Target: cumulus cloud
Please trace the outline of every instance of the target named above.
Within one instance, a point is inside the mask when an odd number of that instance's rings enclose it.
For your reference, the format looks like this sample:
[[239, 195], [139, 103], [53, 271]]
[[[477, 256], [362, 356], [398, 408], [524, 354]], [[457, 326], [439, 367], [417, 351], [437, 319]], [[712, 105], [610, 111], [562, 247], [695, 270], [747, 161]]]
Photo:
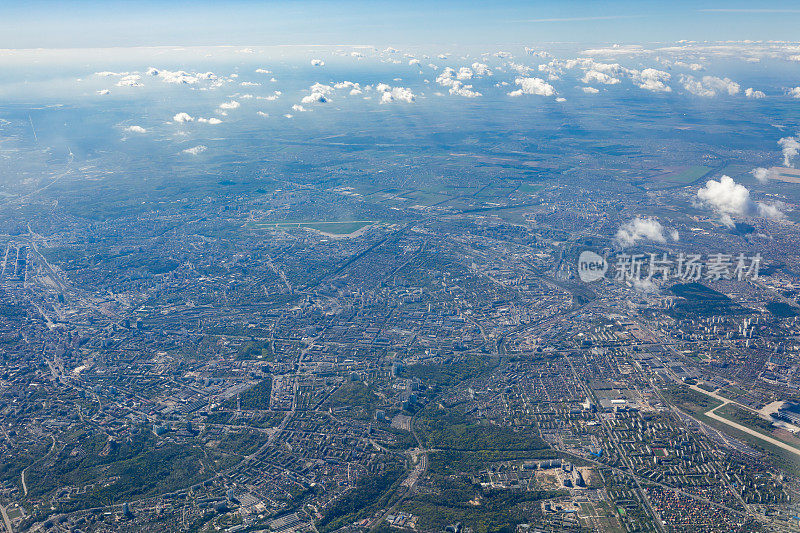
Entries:
[[776, 173], [771, 169], [764, 168], [762, 167], [758, 167], [749, 172], [761, 183], [766, 183], [770, 179], [775, 177]]
[[635, 84], [640, 88], [654, 92], [671, 92], [671, 87], [666, 84], [671, 78], [671, 75], [667, 72], [651, 68], [647, 68], [640, 72], [634, 71], [631, 73], [631, 77]]
[[[616, 242], [623, 247], [631, 246], [641, 241], [650, 241], [662, 243], [666, 243], [666, 238], [664, 232], [664, 228], [660, 222], [655, 219], [637, 217], [622, 225], [618, 230], [615, 237]], [[676, 230], [670, 233], [673, 240], [677, 240], [678, 236]]]
[[471, 67], [475, 75], [480, 77], [487, 76], [491, 76], [492, 72], [486, 64], [476, 62], [471, 65]]
[[735, 182], [731, 177], [723, 174], [718, 181], [708, 180], [705, 186], [699, 189], [697, 193], [697, 198], [700, 204], [710, 208], [720, 217], [720, 221], [726, 226], [733, 227], [734, 223], [733, 216], [757, 215], [774, 220], [783, 220], [784, 215], [777, 206], [754, 202], [751, 198], [749, 190], [744, 186]]
[[391, 87], [383, 83], [376, 86], [375, 89], [382, 94], [381, 95], [380, 103], [403, 102], [412, 103], [416, 101], [416, 96], [410, 89], [403, 87]]
[[745, 96], [748, 98], [758, 99], [765, 98], [765, 93], [759, 90], [756, 90], [752, 88], [747, 88], [745, 91]]
[[471, 79], [474, 73], [470, 68], [462, 67], [457, 73], [452, 67], [447, 67], [436, 77], [436, 82], [443, 86], [448, 87], [450, 95], [454, 95], [472, 98], [482, 96], [482, 93], [474, 90], [472, 85], [468, 84], [464, 84], [462, 80], [467, 79]]
[[180, 112], [173, 116], [173, 121], [177, 123], [183, 123], [192, 122], [194, 121], [194, 117], [193, 117], [187, 113], [183, 112]]
[[589, 70], [585, 72], [585, 73], [581, 81], [587, 84], [595, 83], [608, 84], [616, 84], [620, 83], [620, 80], [603, 72], [595, 70]]
[[183, 150], [183, 153], [186, 153], [192, 155], [197, 155], [207, 150], [207, 147], [203, 145], [198, 145], [193, 147]]
[[793, 160], [800, 150], [800, 142], [794, 137], [785, 137], [776, 142], [781, 146], [784, 159], [784, 166], [789, 167], [793, 167]]
[[800, 98], [800, 86], [796, 87], [795, 87], [788, 90], [788, 95], [794, 98]]
[[323, 60], [319, 59], [312, 59], [311, 61], [311, 65], [314, 66], [318, 66], [320, 67], [325, 65], [325, 63]]
[[551, 96], [556, 94], [553, 86], [549, 84], [540, 78], [531, 77], [529, 78], [516, 78], [515, 83], [520, 86], [520, 89], [508, 93], [508, 95], [513, 97], [520, 96], [524, 94], [528, 95]]
[[728, 226], [734, 226], [732, 217], [736, 215], [745, 215], [751, 208], [751, 200], [749, 191], [745, 186], [738, 184], [729, 176], [723, 174], [719, 181], [707, 180], [705, 187], [700, 188], [697, 193], [697, 197], [703, 205], [708, 206], [720, 216], [723, 223]]
[[681, 76], [681, 82], [687, 91], [698, 96], [710, 98], [715, 96], [719, 93], [726, 93], [730, 95], [738, 94], [740, 90], [739, 84], [727, 78], [721, 78], [713, 76], [704, 76], [701, 80], [697, 80], [691, 76]]
[[165, 69], [160, 69], [153, 67], [149, 67], [146, 72], [147, 75], [159, 78], [163, 82], [172, 84], [195, 85], [202, 81], [214, 81], [219, 79], [213, 72], [198, 73], [194, 72], [190, 73], [182, 70], [172, 71]]
[[771, 220], [780, 221], [785, 220], [786, 216], [784, 212], [776, 205], [772, 205], [758, 202], [757, 205], [758, 214], [763, 217]]
[[141, 76], [137, 74], [131, 74], [122, 77], [116, 84], [119, 87], [141, 87], [144, 85], [140, 83]]
[[537, 51], [533, 48], [525, 47], [524, 49], [526, 54], [534, 57], [545, 58], [550, 57], [549, 53], [545, 51]]
[[147, 131], [145, 128], [137, 125], [132, 125], [125, 128], [126, 133], [127, 132], [134, 133], [146, 133]]
[[269, 117], [269, 113], [262, 111], [257, 111], [257, 115], [263, 117]]
[[310, 87], [310, 94], [305, 96], [301, 99], [301, 103], [305, 104], [316, 103], [324, 103], [329, 101], [329, 95], [334, 91], [334, 87], [318, 83], [316, 83]]
[[292, 110], [296, 112], [303, 112], [307, 111], [303, 106], [298, 104], [294, 104], [292, 107]]
[[259, 68], [255, 70], [256, 73], [265, 74], [272, 74], [272, 71], [263, 68]]
[[582, 88], [583, 92], [589, 94], [596, 94], [600, 92], [599, 90], [593, 87], [591, 87], [587, 86]]
[[197, 121], [201, 123], [205, 123], [213, 125], [217, 125], [222, 123], [222, 120], [219, 119], [214, 117], [208, 118], [202, 118], [202, 117], [197, 119]]
[[282, 92], [280, 91], [275, 91], [273, 95], [263, 96], [259, 96], [255, 98], [259, 100], [273, 101], [277, 100], [282, 94]]

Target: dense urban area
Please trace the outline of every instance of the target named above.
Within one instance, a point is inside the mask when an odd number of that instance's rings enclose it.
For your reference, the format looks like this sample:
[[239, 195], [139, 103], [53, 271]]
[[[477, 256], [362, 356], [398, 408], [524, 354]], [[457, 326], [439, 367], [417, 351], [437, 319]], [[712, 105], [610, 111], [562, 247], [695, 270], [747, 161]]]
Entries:
[[[800, 526], [800, 267], [796, 209], [800, 174], [770, 137], [758, 147], [718, 143], [725, 121], [706, 126], [701, 116], [646, 101], [615, 108], [601, 125], [593, 105], [563, 116], [551, 110], [522, 110], [518, 127], [471, 123], [452, 131], [427, 109], [399, 114], [382, 106], [380, 122], [343, 134], [299, 130], [254, 148], [244, 141], [192, 152], [170, 165], [158, 149], [135, 161], [106, 150], [36, 151], [55, 170], [34, 184], [35, 152], [1, 151], [3, 170], [18, 164], [21, 180], [3, 190], [0, 216], [0, 502], [5, 532], [189, 531], [533, 533], [563, 531], [644, 532], [710, 532], [797, 531]], [[8, 112], [6, 149], [43, 118], [15, 108]], [[714, 192], [727, 186], [748, 192], [746, 207], [727, 210]], [[671, 128], [670, 139], [653, 137], [661, 127]], [[754, 168], [770, 175], [766, 186]]]

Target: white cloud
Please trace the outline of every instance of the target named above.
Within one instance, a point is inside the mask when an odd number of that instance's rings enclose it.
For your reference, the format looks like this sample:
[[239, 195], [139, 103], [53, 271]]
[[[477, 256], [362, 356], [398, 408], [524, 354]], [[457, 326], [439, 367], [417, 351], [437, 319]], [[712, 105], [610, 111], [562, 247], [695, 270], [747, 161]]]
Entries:
[[470, 98], [474, 98], [482, 96], [482, 93], [474, 90], [472, 85], [466, 85], [458, 84], [460, 85], [455, 85], [449, 89], [449, 94], [459, 96]]
[[323, 60], [319, 59], [312, 59], [311, 61], [311, 65], [314, 66], [320, 66], [320, 67], [325, 65], [325, 63]]
[[720, 92], [726, 92], [730, 95], [738, 94], [740, 90], [740, 85], [726, 77], [727, 78], [721, 78], [713, 76], [704, 76], [703, 79], [704, 84]]
[[194, 121], [194, 117], [193, 117], [187, 113], [183, 112], [181, 112], [174, 115], [173, 120], [174, 122], [181, 123], [193, 122]]
[[240, 86], [245, 87], [252, 87], [261, 86], [261, 84], [256, 82], [252, 82], [246, 81], [240, 83]]
[[530, 55], [534, 57], [538, 57], [543, 59], [551, 56], [550, 55], [549, 53], [544, 51], [537, 51], [533, 48], [525, 47], [524, 49], [526, 54]]
[[310, 94], [305, 96], [301, 99], [301, 103], [305, 104], [314, 103], [323, 103], [328, 102], [328, 98], [324, 93], [318, 92], [313, 92]]
[[125, 128], [126, 133], [127, 132], [136, 133], [146, 133], [147, 131], [145, 128], [137, 125], [133, 125]]
[[520, 86], [520, 89], [508, 93], [509, 96], [520, 96], [524, 94], [544, 96], [551, 96], [556, 94], [553, 86], [549, 84], [540, 78], [516, 78], [515, 83]]
[[596, 94], [600, 92], [599, 90], [593, 87], [588, 87], [588, 86], [582, 88], [583, 92], [589, 94]]
[[789, 89], [788, 94], [790, 96], [794, 98], [800, 98], [800, 86]]
[[654, 242], [665, 243], [664, 229], [660, 222], [654, 219], [637, 217], [622, 225], [618, 230], [616, 234], [615, 239], [620, 245], [624, 247], [633, 245], [640, 241], [649, 240]]
[[256, 73], [265, 74], [272, 74], [272, 71], [263, 68], [259, 68], [255, 70]]
[[[334, 87], [318, 83], [316, 83], [310, 87], [311, 94], [304, 96], [300, 101], [305, 104], [316, 103], [324, 103], [329, 101], [329, 95], [334, 91]], [[351, 82], [343, 82], [347, 84]]]
[[96, 71], [95, 76], [104, 77], [120, 77], [125, 76], [131, 74], [128, 72], [121, 72], [103, 71], [101, 72], [97, 72]]
[[763, 203], [758, 203], [757, 207], [759, 215], [770, 220], [781, 221], [786, 219], [786, 215], [779, 207], [775, 205], [771, 205]]
[[749, 98], [758, 99], [765, 98], [765, 93], [761, 91], [753, 89], [754, 88], [747, 88], [745, 91], [745, 96]]
[[183, 153], [186, 153], [192, 155], [197, 155], [207, 150], [207, 147], [203, 145], [198, 145], [184, 150], [183, 149]]
[[292, 107], [292, 110], [296, 112], [303, 112], [307, 111], [303, 106], [298, 104], [294, 104]]
[[290, 119], [294, 117], [294, 115], [290, 114], [289, 115], [288, 113], [283, 115], [285, 118]]
[[730, 95], [738, 94], [740, 90], [740, 85], [728, 78], [721, 78], [713, 76], [705, 76], [701, 79], [697, 80], [691, 76], [681, 76], [681, 82], [687, 91], [698, 96], [710, 98], [715, 96], [719, 93], [726, 93]]
[[195, 85], [202, 81], [214, 81], [219, 79], [213, 72], [198, 73], [194, 72], [190, 73], [182, 70], [174, 71], [149, 67], [146, 72], [147, 75], [157, 77], [166, 83], [188, 85]]
[[110, 90], [107, 89], [97, 90], [97, 94], [103, 96], [101, 95], [106, 95], [110, 94]]
[[671, 79], [671, 75], [667, 72], [651, 68], [647, 68], [640, 72], [634, 71], [631, 73], [631, 77], [634, 82], [640, 88], [654, 92], [671, 92], [671, 88], [666, 83]]
[[141, 76], [137, 74], [129, 74], [131, 75], [124, 76], [115, 84], [119, 87], [141, 87], [144, 85], [140, 83]]
[[457, 73], [456, 74], [456, 78], [459, 80], [468, 80], [472, 78], [474, 74], [472, 70], [470, 68], [466, 67], [461, 67]]
[[559, 97], [555, 99], [555, 101], [561, 103], [566, 102], [566, 98], [560, 97]]
[[222, 123], [222, 120], [218, 119], [219, 118], [212, 117], [207, 119], [202, 117], [197, 119], [197, 121], [201, 123], [205, 123], [213, 125], [217, 125]]
[[273, 101], [277, 100], [282, 94], [280, 91], [276, 91], [272, 94], [274, 95], [264, 96], [259, 96], [255, 98], [259, 100]]
[[379, 84], [376, 88], [377, 91], [382, 93], [380, 103], [389, 103], [399, 101], [410, 103], [415, 102], [416, 96], [410, 89], [403, 87], [390, 87], [385, 84]]
[[720, 221], [731, 228], [734, 224], [733, 216], [757, 215], [774, 220], [782, 220], [785, 216], [778, 206], [755, 202], [751, 199], [749, 190], [744, 186], [735, 182], [730, 176], [722, 175], [719, 181], [709, 180], [706, 185], [698, 190], [697, 197], [701, 204], [710, 208], [720, 217]]
[[781, 146], [784, 159], [784, 166], [789, 167], [793, 166], [792, 160], [797, 155], [800, 150], [800, 142], [794, 137], [785, 137], [776, 142]]
[[716, 212], [720, 216], [723, 223], [728, 226], [733, 226], [733, 221], [732, 217], [736, 215], [745, 215], [751, 208], [751, 200], [749, 191], [745, 186], [738, 184], [729, 176], [723, 174], [719, 181], [711, 180], [707, 181], [705, 187], [700, 188], [697, 193], [697, 197], [702, 204], [706, 205]]
[[413, 58], [408, 61], [409, 66], [417, 65], [421, 64], [420, 63], [419, 59]]
[[764, 167], [759, 167], [754, 169], [750, 172], [759, 182], [764, 183], [775, 177], [776, 173], [772, 169], [762, 168]]
[[583, 83], [590, 84], [597, 82], [603, 84], [616, 84], [620, 83], [620, 80], [603, 72], [595, 70], [587, 70], [581, 80]]
[[240, 107], [240, 103], [238, 101], [232, 100], [233, 101], [225, 102], [219, 105], [219, 108], [225, 110], [231, 110], [236, 109]]
[[269, 117], [269, 113], [262, 111], [257, 111], [257, 115], [258, 115], [262, 117]]
[[491, 76], [492, 72], [487, 65], [479, 62], [474, 62], [471, 66], [473, 71], [476, 76]]
[[610, 47], [584, 50], [582, 54], [590, 56], [617, 56], [634, 55], [649, 54], [651, 51], [644, 49], [639, 45], [625, 45], [615, 44]]

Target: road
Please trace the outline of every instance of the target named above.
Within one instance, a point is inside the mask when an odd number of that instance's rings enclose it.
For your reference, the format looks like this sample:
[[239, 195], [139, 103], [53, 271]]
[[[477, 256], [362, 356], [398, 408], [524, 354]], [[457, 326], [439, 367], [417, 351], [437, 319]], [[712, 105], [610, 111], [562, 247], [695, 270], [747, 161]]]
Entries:
[[4, 523], [7, 533], [13, 533], [13, 529], [10, 518], [9, 517], [6, 510], [5, 506], [1, 505], [0, 506], [0, 511], [2, 514], [3, 519]]

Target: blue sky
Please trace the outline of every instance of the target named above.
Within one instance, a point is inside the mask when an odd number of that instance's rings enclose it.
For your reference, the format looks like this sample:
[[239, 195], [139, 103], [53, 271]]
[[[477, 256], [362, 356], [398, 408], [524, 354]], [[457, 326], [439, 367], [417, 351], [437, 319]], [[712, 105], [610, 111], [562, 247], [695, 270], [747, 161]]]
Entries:
[[685, 1], [653, 2], [623, 0], [599, 1], [525, 1], [491, 2], [344, 0], [333, 2], [311, 1], [284, 2], [235, 0], [223, 2], [197, 1], [98, 1], [6, 0], [0, 4], [0, 48], [144, 46], [165, 45], [266, 45], [296, 44], [455, 45], [519, 44], [560, 41], [579, 42], [630, 42], [690, 40], [797, 40], [800, 21], [800, 5], [788, 2], [763, 3], [722, 1], [694, 2]]

